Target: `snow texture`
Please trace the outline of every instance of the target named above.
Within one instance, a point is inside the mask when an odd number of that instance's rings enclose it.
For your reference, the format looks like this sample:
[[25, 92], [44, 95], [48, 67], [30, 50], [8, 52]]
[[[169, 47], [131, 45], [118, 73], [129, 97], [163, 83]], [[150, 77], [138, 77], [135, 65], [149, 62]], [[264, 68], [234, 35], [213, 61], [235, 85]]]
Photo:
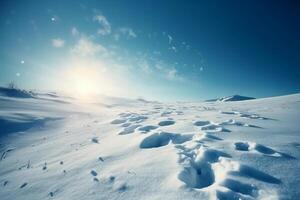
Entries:
[[300, 117], [300, 94], [247, 101], [221, 102], [186, 102], [164, 103], [101, 96], [88, 103], [81, 102], [72, 97], [68, 97], [55, 93], [37, 93], [33, 96], [26, 91], [0, 92], [0, 200], [71, 199], [75, 200], [114, 199], [128, 199], [132, 200], [149, 199], [222, 199], [299, 199], [300, 172], [300, 126], [298, 121]]

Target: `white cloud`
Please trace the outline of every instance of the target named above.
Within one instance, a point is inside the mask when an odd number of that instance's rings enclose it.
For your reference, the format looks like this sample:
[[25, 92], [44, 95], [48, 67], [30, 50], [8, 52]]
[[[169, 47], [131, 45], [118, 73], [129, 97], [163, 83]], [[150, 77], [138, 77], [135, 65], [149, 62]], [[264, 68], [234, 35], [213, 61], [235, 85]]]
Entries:
[[59, 38], [54, 38], [56, 39], [52, 39], [52, 46], [58, 48], [60, 48], [64, 46], [65, 42], [65, 41]]
[[168, 35], [166, 36], [168, 36], [169, 44], [171, 44], [173, 39], [172, 36]]
[[120, 32], [125, 35], [129, 38], [136, 38], [137, 36], [137, 35], [131, 28], [123, 27], [124, 28], [120, 28]]
[[184, 79], [180, 76], [179, 77], [178, 71], [174, 68], [166, 70], [166, 78], [169, 80], [175, 80], [180, 81]]
[[185, 78], [181, 76], [178, 72], [176, 68], [172, 67], [171, 67], [162, 61], [158, 61], [157, 63], [156, 61], [155, 67], [164, 78], [171, 81], [183, 81], [184, 79]]
[[103, 35], [107, 35], [111, 33], [111, 26], [109, 22], [108, 21], [105, 16], [101, 15], [98, 15], [94, 16], [93, 20], [98, 22], [99, 23], [101, 27], [97, 30], [98, 34]]
[[137, 35], [132, 29], [127, 27], [122, 27], [124, 28], [119, 28], [113, 36], [116, 41], [117, 41], [123, 36], [124, 36], [128, 39], [132, 38], [136, 38], [137, 36]]
[[176, 53], [177, 52], [177, 48], [174, 46], [170, 46], [172, 47], [168, 48]]
[[97, 53], [101, 52], [103, 53], [107, 53], [107, 49], [101, 45], [93, 42], [87, 38], [81, 38], [77, 43], [71, 50], [71, 52], [82, 56], [92, 56]]
[[80, 35], [79, 34], [79, 32], [77, 28], [75, 27], [74, 26], [71, 30], [71, 34], [74, 36]]
[[152, 71], [148, 62], [146, 61], [148, 60], [142, 59], [138, 64], [140, 68], [141, 68], [143, 72], [144, 72], [148, 74], [153, 72]]

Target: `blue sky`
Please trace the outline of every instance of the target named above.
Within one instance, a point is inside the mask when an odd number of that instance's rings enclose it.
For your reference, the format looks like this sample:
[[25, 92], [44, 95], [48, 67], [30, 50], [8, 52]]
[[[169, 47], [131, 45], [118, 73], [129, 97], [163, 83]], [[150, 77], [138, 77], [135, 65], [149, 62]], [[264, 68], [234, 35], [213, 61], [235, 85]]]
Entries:
[[95, 92], [116, 96], [141, 97], [160, 100], [199, 100], [236, 94], [258, 97], [273, 96], [300, 92], [300, 20], [299, 3], [290, 1], [186, 1], [179, 2], [171, 1], [65, 1], [22, 1], [9, 0], [0, 2], [1, 9], [0, 56], [1, 61], [0, 86], [14, 80], [21, 88], [67, 91], [84, 95]]

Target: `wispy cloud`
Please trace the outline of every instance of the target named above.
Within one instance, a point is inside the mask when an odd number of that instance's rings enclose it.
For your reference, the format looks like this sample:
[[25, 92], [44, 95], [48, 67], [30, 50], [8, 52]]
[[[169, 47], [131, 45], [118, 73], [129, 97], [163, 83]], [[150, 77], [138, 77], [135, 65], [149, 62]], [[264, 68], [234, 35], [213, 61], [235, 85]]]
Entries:
[[[159, 77], [166, 80], [171, 81], [184, 81], [184, 78], [179, 72], [175, 65], [171, 65], [156, 57], [161, 55], [161, 52], [157, 51], [154, 53], [149, 53], [151, 54], [141, 52], [136, 54], [131, 54], [130, 50], [123, 48], [120, 46], [104, 46], [98, 43], [97, 39], [93, 36], [85, 36], [84, 32], [79, 32], [77, 28], [73, 27], [71, 30], [72, 36], [79, 36], [77, 41], [71, 50], [71, 53], [74, 54], [85, 57], [99, 59], [106, 63], [115, 70], [120, 70], [125, 73], [137, 73], [135, 66], [139, 68], [139, 73], [143, 73], [144, 75], [151, 76]], [[104, 35], [110, 34], [114, 37], [112, 39], [118, 40], [122, 38], [129, 39], [138, 37], [135, 31], [128, 27], [124, 27], [112, 30], [109, 23], [103, 15], [95, 15], [94, 20], [101, 24], [101, 29], [97, 30], [99, 34]], [[177, 50], [174, 46], [171, 36], [169, 37], [170, 42], [174, 52], [177, 52]]]
[[171, 44], [173, 39], [172, 36], [168, 35], [167, 35], [169, 42], [169, 44]]
[[128, 37], [135, 38], [137, 37], [137, 34], [130, 28], [121, 28], [120, 31], [124, 34], [128, 36]]
[[75, 36], [79, 35], [79, 32], [77, 28], [76, 27], [72, 27], [71, 32], [72, 35]]
[[175, 46], [171, 46], [169, 49], [172, 51], [174, 51], [176, 53], [177, 52], [177, 48]]
[[173, 67], [168, 66], [168, 65], [161, 61], [160, 61], [155, 64], [155, 67], [163, 77], [164, 78], [171, 81], [184, 81], [184, 77], [180, 75], [177, 69]]
[[166, 78], [169, 80], [179, 80], [182, 78], [178, 75], [178, 71], [174, 68], [172, 69], [170, 69], [166, 71]]
[[65, 45], [65, 41], [59, 38], [56, 38], [51, 40], [52, 44], [52, 46], [56, 48], [60, 48], [64, 46]]
[[95, 43], [89, 39], [84, 37], [83, 37], [81, 38], [80, 38], [73, 48], [71, 50], [72, 53], [77, 54], [83, 56], [91, 56], [95, 55], [95, 54], [100, 52], [105, 53], [107, 53], [107, 49], [103, 46], [97, 43]]
[[146, 74], [152, 73], [152, 70], [147, 60], [145, 59], [141, 59], [138, 63], [138, 65], [144, 73], [148, 73]]
[[100, 28], [97, 31], [98, 34], [103, 35], [107, 35], [111, 33], [111, 26], [107, 19], [106, 18], [106, 17], [100, 14], [97, 15], [92, 19], [100, 24]]
[[136, 38], [137, 36], [136, 32], [133, 31], [133, 29], [127, 27], [124, 27], [120, 28], [116, 31], [114, 35], [114, 39], [117, 41], [123, 36], [124, 36], [128, 39], [132, 38]]

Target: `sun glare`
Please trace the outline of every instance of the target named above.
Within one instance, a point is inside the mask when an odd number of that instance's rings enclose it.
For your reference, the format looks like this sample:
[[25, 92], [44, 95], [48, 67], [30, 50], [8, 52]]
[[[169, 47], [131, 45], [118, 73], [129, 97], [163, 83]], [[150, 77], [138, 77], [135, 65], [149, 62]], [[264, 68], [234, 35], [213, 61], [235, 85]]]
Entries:
[[94, 72], [90, 70], [82, 68], [76, 68], [70, 72], [69, 77], [70, 78], [73, 85], [72, 88], [78, 94], [86, 96], [86, 95], [90, 95], [98, 92], [96, 91], [100, 89], [95, 86], [99, 85], [97, 84], [99, 77], [97, 77], [97, 73]]
[[64, 73], [65, 81], [67, 82], [63, 84], [68, 86], [67, 90], [77, 95], [77, 97], [84, 98], [97, 94], [101, 93], [106, 90], [108, 89], [104, 87], [109, 87], [108, 81], [106, 80], [107, 78], [107, 74], [105, 74], [105, 68], [100, 63], [96, 63], [91, 61], [77, 60], [77, 61], [70, 65]]

